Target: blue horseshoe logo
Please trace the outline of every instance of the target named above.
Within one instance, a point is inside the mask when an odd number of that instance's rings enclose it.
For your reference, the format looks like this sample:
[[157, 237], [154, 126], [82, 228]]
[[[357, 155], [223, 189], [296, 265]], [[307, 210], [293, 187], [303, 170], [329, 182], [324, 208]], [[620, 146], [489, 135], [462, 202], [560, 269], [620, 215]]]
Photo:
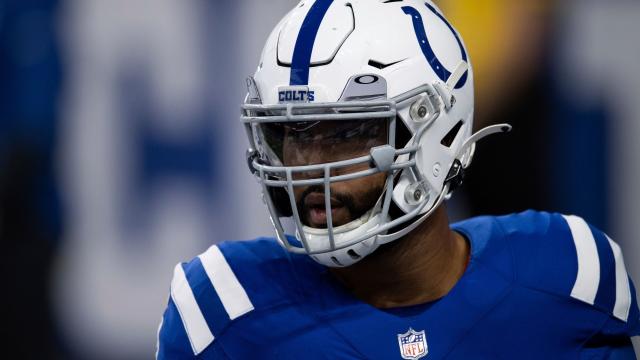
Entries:
[[[436, 56], [427, 38], [422, 18], [420, 14], [414, 7], [408, 6], [403, 6], [401, 9], [405, 12], [404, 13], [411, 16], [415, 33], [420, 46], [425, 58], [433, 70], [442, 81], [445, 83], [451, 74], [442, 64]], [[444, 22], [454, 35], [460, 48], [462, 56], [462, 60], [467, 61], [467, 54], [457, 33], [449, 23], [434, 7], [427, 3], [425, 3], [426, 7], [430, 9], [434, 14]], [[468, 74], [467, 70], [455, 86], [455, 90], [464, 86], [467, 80]]]

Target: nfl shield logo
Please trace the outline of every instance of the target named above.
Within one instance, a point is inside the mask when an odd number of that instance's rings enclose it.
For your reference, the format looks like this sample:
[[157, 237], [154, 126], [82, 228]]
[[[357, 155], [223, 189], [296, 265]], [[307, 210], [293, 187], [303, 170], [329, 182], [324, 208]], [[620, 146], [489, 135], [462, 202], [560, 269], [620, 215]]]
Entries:
[[414, 360], [419, 359], [427, 355], [428, 351], [428, 347], [427, 345], [425, 331], [416, 332], [411, 327], [407, 332], [403, 334], [398, 334], [398, 341], [402, 358], [407, 359]]

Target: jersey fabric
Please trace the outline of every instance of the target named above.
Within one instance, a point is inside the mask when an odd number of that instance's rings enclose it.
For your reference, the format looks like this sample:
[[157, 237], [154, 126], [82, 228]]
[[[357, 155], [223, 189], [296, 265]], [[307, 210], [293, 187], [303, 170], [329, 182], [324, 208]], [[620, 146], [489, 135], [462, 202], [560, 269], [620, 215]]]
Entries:
[[472, 247], [470, 261], [464, 274], [446, 296], [428, 304], [384, 310], [373, 307], [353, 297], [331, 275], [327, 269], [306, 256], [288, 253], [275, 240], [265, 238], [252, 241], [225, 242], [214, 246], [190, 262], [176, 265], [171, 287], [171, 295], [159, 330], [157, 355], [159, 359], [400, 359], [635, 359], [629, 337], [640, 334], [640, 321], [634, 286], [627, 275], [619, 246], [603, 233], [576, 216], [527, 211], [523, 213], [497, 217], [480, 217], [453, 224], [452, 229], [464, 235]]

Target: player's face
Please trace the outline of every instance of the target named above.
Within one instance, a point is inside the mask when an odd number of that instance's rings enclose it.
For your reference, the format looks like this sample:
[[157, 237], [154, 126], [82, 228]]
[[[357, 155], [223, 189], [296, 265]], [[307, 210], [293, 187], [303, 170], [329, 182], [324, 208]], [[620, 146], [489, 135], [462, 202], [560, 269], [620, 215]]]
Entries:
[[[331, 121], [319, 122], [303, 128], [285, 128], [282, 152], [283, 165], [290, 166], [309, 165], [339, 161], [358, 157], [369, 154], [370, 148], [387, 143], [387, 121], [375, 120], [359, 121]], [[333, 226], [343, 225], [360, 217], [374, 206], [382, 193], [386, 176], [385, 172], [346, 181], [334, 182], [330, 185], [331, 200], [331, 214]], [[318, 228], [327, 228], [327, 222], [324, 191], [324, 185], [313, 185], [315, 186], [294, 187], [295, 199], [302, 222], [308, 226]], [[331, 176], [343, 175], [369, 169], [367, 163], [332, 170]], [[294, 179], [321, 178], [325, 175], [320, 172], [294, 173]]]

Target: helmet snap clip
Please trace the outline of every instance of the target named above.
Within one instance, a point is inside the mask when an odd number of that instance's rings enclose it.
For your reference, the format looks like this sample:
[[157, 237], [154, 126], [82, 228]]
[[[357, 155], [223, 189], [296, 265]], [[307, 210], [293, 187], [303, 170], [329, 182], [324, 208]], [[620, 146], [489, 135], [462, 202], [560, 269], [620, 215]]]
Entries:
[[424, 122], [429, 119], [433, 117], [436, 112], [436, 107], [434, 106], [430, 95], [423, 95], [411, 105], [410, 110], [410, 115], [413, 120], [417, 122]]
[[420, 181], [409, 185], [405, 191], [405, 201], [410, 205], [415, 206], [429, 200], [430, 197], [429, 192], [424, 186], [425, 182], [424, 181]]

